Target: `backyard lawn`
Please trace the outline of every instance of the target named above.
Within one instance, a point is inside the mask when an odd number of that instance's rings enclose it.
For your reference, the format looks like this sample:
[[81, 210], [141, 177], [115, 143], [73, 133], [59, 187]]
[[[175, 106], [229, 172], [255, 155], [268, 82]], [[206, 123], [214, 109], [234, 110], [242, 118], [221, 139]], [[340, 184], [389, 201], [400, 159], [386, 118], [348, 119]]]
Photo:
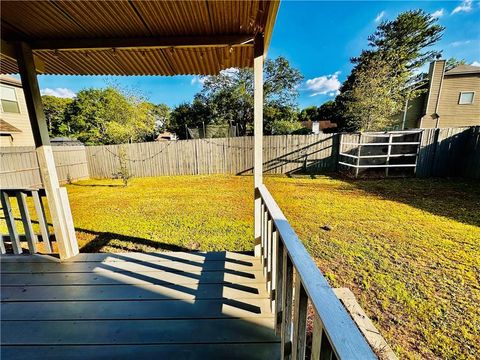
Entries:
[[[349, 287], [400, 358], [455, 359], [474, 359], [480, 350], [480, 182], [468, 181], [410, 179], [350, 181], [325, 177], [266, 177], [265, 181], [272, 194], [332, 285], [336, 287]], [[180, 176], [133, 179], [126, 189], [117, 180], [88, 180], [69, 185], [68, 189], [80, 247], [83, 252], [183, 250], [252, 250], [253, 246], [253, 179], [248, 176]], [[6, 230], [2, 220], [2, 233]]]

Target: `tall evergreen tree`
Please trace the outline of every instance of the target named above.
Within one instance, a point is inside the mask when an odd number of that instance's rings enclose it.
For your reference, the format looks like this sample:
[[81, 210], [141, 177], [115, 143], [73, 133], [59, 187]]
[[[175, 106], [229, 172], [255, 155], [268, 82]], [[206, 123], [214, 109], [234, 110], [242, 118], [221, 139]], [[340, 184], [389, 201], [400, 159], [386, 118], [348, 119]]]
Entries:
[[398, 127], [394, 119], [395, 115], [402, 107], [406, 99], [410, 99], [418, 95], [419, 90], [410, 91], [408, 85], [415, 77], [415, 73], [425, 64], [440, 57], [441, 52], [430, 48], [441, 38], [444, 28], [436, 23], [436, 19], [422, 10], [414, 10], [401, 13], [394, 21], [385, 21], [380, 24], [374, 34], [369, 37], [369, 49], [363, 50], [360, 56], [350, 59], [354, 66], [351, 73], [340, 89], [340, 94], [336, 99], [336, 106], [341, 114], [341, 118], [337, 120], [345, 130], [384, 130]]

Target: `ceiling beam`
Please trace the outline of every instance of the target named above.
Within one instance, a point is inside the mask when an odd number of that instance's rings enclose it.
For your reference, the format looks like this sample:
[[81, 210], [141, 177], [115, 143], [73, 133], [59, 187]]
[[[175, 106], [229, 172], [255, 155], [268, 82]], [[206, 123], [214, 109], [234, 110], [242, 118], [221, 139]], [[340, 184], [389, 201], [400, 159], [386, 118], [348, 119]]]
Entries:
[[[16, 61], [17, 60], [17, 56], [15, 46], [12, 42], [4, 41], [6, 40], [1, 39], [0, 51], [2, 55], [7, 57]], [[38, 56], [34, 55], [34, 62], [37, 74], [38, 73], [44, 73], [45, 71], [45, 65], [44, 61], [40, 58]]]
[[253, 45], [253, 41], [254, 35], [244, 34], [238, 34], [234, 35], [188, 36], [141, 37], [131, 38], [108, 38], [74, 39], [58, 39], [30, 41], [31, 48], [35, 50], [73, 50], [96, 49], [107, 49], [112, 48], [123, 49], [146, 48], [192, 47], [206, 47], [244, 45]]

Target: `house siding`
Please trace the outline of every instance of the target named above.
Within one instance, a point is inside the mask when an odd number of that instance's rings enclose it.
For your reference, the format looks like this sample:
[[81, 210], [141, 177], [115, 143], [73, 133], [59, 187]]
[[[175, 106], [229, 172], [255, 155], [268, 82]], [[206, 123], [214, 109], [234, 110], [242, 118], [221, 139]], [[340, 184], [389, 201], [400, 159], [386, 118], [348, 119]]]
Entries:
[[[480, 125], [480, 74], [470, 74], [466, 75], [445, 75], [438, 112], [440, 116], [439, 123], [439, 127], [451, 127]], [[460, 105], [459, 103], [460, 91], [474, 91], [475, 93], [473, 104], [466, 104]]]
[[405, 119], [405, 129], [419, 128], [419, 119], [423, 116], [427, 97], [427, 93], [424, 93], [419, 96], [413, 99], [408, 102], [408, 108], [407, 113]]
[[17, 99], [20, 113], [13, 113], [3, 112], [3, 109], [0, 109], [0, 117], [4, 120], [20, 130], [22, 132], [10, 134], [12, 136], [4, 135], [0, 136], [0, 147], [13, 146], [34, 146], [34, 141], [23, 91], [24, 90], [20, 87], [2, 83], [2, 85], [12, 87], [15, 89]]

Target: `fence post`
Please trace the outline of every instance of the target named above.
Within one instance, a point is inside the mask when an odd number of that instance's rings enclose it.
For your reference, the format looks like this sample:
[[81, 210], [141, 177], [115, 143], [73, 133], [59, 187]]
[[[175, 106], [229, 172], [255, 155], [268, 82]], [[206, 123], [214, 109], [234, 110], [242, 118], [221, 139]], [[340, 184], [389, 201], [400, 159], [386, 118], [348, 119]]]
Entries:
[[389, 135], [388, 146], [386, 162], [386, 166], [387, 166], [385, 169], [385, 176], [388, 177], [389, 173], [389, 167], [388, 167], [390, 163], [390, 158], [392, 146], [392, 142], [393, 138], [391, 132]]
[[360, 132], [358, 139], [357, 155], [355, 171], [355, 178], [358, 178], [359, 172], [359, 167], [361, 163], [361, 147], [362, 139], [362, 135]]

